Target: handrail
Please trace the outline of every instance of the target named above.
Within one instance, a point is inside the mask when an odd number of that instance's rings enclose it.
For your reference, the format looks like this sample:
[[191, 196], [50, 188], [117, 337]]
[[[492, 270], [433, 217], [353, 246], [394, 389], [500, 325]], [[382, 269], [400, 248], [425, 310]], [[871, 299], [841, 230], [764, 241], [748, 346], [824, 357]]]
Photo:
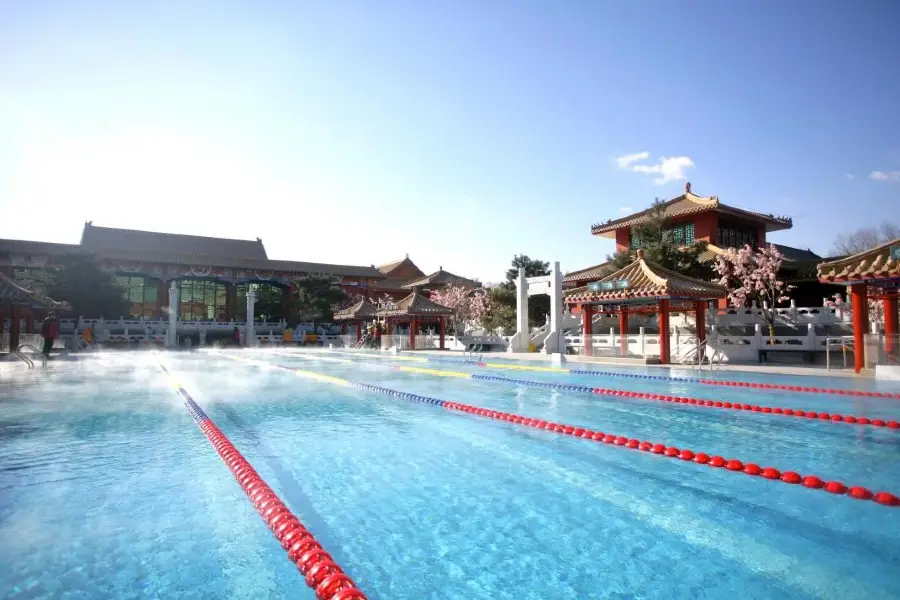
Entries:
[[21, 345], [16, 348], [15, 355], [25, 362], [29, 370], [34, 368], [34, 362], [22, 352], [23, 348], [29, 348], [36, 352], [33, 346], [27, 345]]
[[842, 353], [844, 369], [847, 367], [847, 351], [855, 352], [855, 347], [853, 338], [850, 336], [841, 336], [837, 337], [829, 337], [825, 339], [826, 355], [826, 370], [831, 370], [831, 359], [830, 361], [831, 349], [834, 347], [839, 347]]

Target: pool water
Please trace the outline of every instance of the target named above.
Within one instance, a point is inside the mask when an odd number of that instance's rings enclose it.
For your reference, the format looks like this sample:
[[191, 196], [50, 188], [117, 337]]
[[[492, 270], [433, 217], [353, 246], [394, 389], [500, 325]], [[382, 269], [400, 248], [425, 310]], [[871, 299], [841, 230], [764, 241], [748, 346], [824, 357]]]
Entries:
[[[287, 372], [204, 353], [162, 354], [167, 368], [371, 599], [473, 599], [900, 598], [900, 510], [631, 450], [448, 411], [438, 407], [296, 377]], [[145, 353], [97, 355], [3, 378], [0, 431], [0, 595], [11, 598], [314, 598], [312, 593], [163, 377], [156, 357]], [[528, 387], [395, 371], [357, 359], [338, 363], [319, 353], [235, 352], [231, 354], [368, 384], [626, 435], [896, 493], [900, 487], [900, 431]], [[479, 373], [710, 398], [751, 399], [756, 403], [898, 419], [900, 400], [712, 387], [681, 382], [479, 369]], [[464, 365], [426, 365], [430, 368], [465, 371]]]

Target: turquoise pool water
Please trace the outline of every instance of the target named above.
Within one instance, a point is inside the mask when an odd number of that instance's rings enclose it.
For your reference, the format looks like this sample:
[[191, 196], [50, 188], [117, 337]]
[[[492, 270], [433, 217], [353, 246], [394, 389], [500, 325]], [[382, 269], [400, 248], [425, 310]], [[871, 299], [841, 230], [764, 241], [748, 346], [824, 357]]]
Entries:
[[[371, 599], [559, 598], [900, 598], [900, 510], [683, 462], [314, 381], [209, 354], [166, 354], [165, 365]], [[4, 379], [0, 427], [0, 593], [13, 598], [144, 598], [314, 598], [297, 572], [164, 379], [153, 356], [137, 353], [95, 356]], [[897, 493], [900, 482], [900, 432], [635, 400], [566, 393], [497, 383], [405, 373], [368, 365], [254, 352], [237, 355], [393, 389], [614, 432]], [[734, 398], [746, 395], [765, 402], [835, 411], [835, 402], [848, 403], [844, 412], [900, 418], [900, 402], [703, 386], [697, 390], [683, 383], [588, 377], [591, 385]], [[560, 378], [556, 374], [496, 372], [521, 379]]]

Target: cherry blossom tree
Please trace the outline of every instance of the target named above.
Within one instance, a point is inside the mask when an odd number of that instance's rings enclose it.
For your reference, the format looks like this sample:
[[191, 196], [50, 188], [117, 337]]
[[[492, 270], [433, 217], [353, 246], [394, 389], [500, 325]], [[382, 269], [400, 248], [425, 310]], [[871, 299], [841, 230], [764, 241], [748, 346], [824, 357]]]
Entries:
[[761, 311], [761, 315], [769, 330], [770, 344], [774, 344], [775, 331], [776, 303], [788, 300], [786, 292], [793, 289], [778, 278], [778, 273], [784, 258], [774, 245], [754, 250], [749, 244], [739, 249], [729, 248], [724, 255], [719, 255], [713, 268], [720, 278], [716, 282], [728, 288], [728, 300], [733, 306], [742, 307], [756, 303]]
[[[883, 303], [879, 301], [868, 299], [868, 315], [870, 323], [874, 323], [880, 327], [883, 323], [884, 318]], [[835, 293], [832, 300], [826, 300], [825, 304], [827, 307], [841, 310], [852, 316], [852, 303], [847, 301], [845, 297], [839, 293]]]
[[490, 299], [485, 290], [481, 289], [472, 290], [463, 286], [449, 286], [431, 292], [430, 299], [438, 304], [454, 310], [454, 315], [450, 318], [451, 330], [458, 335], [468, 326], [475, 327], [480, 327], [490, 308]]

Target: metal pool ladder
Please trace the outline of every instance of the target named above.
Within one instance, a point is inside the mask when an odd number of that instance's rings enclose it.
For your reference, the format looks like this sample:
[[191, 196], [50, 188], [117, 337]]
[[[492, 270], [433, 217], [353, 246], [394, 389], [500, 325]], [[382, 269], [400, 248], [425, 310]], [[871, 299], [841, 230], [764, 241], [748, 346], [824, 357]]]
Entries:
[[18, 346], [15, 352], [16, 356], [26, 363], [28, 369], [34, 369], [34, 361], [23, 353], [22, 350], [25, 349], [31, 350], [34, 354], [39, 354], [38, 350], [34, 346], [27, 344], [22, 345]]

